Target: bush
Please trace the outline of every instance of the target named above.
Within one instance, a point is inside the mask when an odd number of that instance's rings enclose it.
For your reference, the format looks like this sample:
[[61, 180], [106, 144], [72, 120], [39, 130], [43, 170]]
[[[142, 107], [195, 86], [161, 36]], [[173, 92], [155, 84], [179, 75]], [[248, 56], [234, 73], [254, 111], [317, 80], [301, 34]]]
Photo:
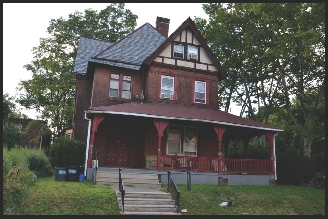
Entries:
[[12, 164], [12, 160], [10, 158], [9, 153], [7, 148], [3, 148], [3, 182], [5, 178], [5, 177], [9, 171], [13, 166]]
[[20, 142], [22, 138], [24, 135], [23, 133], [19, 133], [17, 127], [9, 122], [5, 121], [3, 121], [3, 147], [8, 147], [6, 148], [10, 149], [15, 147], [15, 145], [20, 145]]
[[315, 165], [313, 160], [309, 157], [302, 155], [299, 151], [295, 150], [290, 150], [282, 154], [277, 155], [277, 180], [279, 184], [296, 185], [301, 185], [302, 183], [309, 184], [315, 175]]
[[27, 156], [27, 160], [29, 165], [29, 169], [34, 172], [34, 174], [38, 177], [45, 177], [50, 176], [54, 174], [54, 170], [52, 167], [48, 158], [42, 150], [34, 150], [33, 153], [29, 153]]
[[53, 168], [58, 167], [77, 166], [83, 166], [85, 161], [85, 155], [86, 147], [85, 143], [82, 142], [75, 139], [70, 139], [64, 136], [63, 136], [54, 140], [53, 144], [50, 150], [50, 161]]

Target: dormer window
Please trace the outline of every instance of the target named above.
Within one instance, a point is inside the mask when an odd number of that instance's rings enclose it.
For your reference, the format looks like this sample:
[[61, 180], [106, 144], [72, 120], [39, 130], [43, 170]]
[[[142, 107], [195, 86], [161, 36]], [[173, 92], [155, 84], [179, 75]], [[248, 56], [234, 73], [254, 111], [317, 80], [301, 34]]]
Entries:
[[195, 46], [188, 45], [188, 52], [187, 59], [198, 60], [198, 48]]
[[173, 51], [174, 49], [173, 53], [173, 57], [176, 58], [183, 58], [184, 56], [184, 46], [180, 44], [174, 44]]

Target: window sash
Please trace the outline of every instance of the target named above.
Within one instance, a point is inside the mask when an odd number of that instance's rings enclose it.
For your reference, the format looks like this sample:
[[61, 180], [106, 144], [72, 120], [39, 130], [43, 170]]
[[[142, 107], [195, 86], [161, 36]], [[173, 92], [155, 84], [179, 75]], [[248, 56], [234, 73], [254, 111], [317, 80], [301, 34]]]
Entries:
[[183, 152], [185, 155], [192, 156], [197, 156], [197, 144], [198, 142], [197, 129], [196, 127], [192, 127], [186, 126], [184, 129], [184, 137]]
[[206, 82], [202, 81], [195, 81], [195, 85], [194, 102], [197, 103], [206, 103]]
[[171, 125], [169, 125], [167, 133], [167, 154], [171, 155], [175, 155], [181, 151], [181, 126]]
[[161, 80], [161, 89], [160, 98], [163, 99], [170, 98], [168, 99], [173, 100], [174, 90], [174, 77], [168, 76], [166, 76], [162, 75]]
[[184, 46], [180, 44], [174, 44], [173, 47], [173, 57], [176, 58], [183, 58], [184, 52]]
[[119, 81], [117, 80], [111, 80], [110, 83], [110, 97], [118, 97], [119, 93]]
[[109, 96], [112, 97], [120, 98], [125, 99], [131, 99], [131, 78], [133, 78], [129, 75], [115, 74], [111, 74], [110, 87]]

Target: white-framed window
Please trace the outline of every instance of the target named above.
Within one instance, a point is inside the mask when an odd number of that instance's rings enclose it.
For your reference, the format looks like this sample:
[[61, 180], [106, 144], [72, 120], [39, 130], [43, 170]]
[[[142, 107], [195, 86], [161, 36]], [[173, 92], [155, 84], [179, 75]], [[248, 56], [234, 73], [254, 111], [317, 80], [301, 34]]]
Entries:
[[161, 75], [161, 83], [160, 98], [163, 99], [168, 99], [173, 100], [174, 98], [174, 77], [170, 76]]
[[195, 127], [186, 126], [185, 128], [184, 126], [184, 138], [183, 149], [183, 153], [187, 156], [197, 156], [197, 145], [198, 139], [197, 132], [197, 128]]
[[167, 141], [166, 154], [171, 155], [175, 155], [181, 151], [181, 126], [175, 125], [169, 125], [168, 129], [167, 130]]
[[[176, 155], [182, 153], [186, 156], [197, 156], [198, 133], [197, 127], [195, 127], [187, 126], [183, 127], [179, 125], [169, 125], [167, 131], [167, 141], [166, 154], [169, 155]], [[183, 136], [183, 141], [181, 141], [181, 140]]]
[[196, 46], [188, 45], [188, 52], [187, 59], [198, 60], [198, 48]]
[[184, 46], [181, 44], [174, 44], [173, 47], [173, 57], [176, 58], [184, 58]]
[[197, 103], [201, 103], [206, 104], [206, 82], [204, 81], [197, 81], [196, 79], [195, 83], [194, 96], [194, 102]]
[[131, 99], [131, 81], [132, 77], [128, 75], [118, 74], [113, 74], [112, 72], [110, 80], [110, 87], [109, 96], [111, 97], [127, 99]]
[[16, 127], [19, 133], [23, 132], [22, 131], [22, 124], [15, 124]]

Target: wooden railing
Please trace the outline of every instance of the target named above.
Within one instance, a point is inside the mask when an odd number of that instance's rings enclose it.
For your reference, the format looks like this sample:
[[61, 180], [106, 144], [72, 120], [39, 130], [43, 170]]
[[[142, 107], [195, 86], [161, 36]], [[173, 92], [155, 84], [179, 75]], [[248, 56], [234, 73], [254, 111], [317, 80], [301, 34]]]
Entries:
[[161, 157], [161, 170], [180, 171], [187, 171], [187, 165], [188, 159], [190, 162], [190, 172], [214, 172], [234, 174], [273, 174], [273, 160], [249, 159], [245, 159], [223, 158], [221, 160], [220, 169], [219, 166], [219, 158], [202, 157], [182, 156], [173, 156], [165, 155]]
[[122, 206], [122, 210], [124, 214], [124, 202], [125, 190], [124, 181], [122, 175], [121, 168], [119, 168], [119, 190], [121, 194]]
[[168, 193], [170, 193], [176, 207], [177, 213], [179, 212], [179, 204], [180, 196], [180, 192], [171, 174], [171, 171], [168, 171]]

